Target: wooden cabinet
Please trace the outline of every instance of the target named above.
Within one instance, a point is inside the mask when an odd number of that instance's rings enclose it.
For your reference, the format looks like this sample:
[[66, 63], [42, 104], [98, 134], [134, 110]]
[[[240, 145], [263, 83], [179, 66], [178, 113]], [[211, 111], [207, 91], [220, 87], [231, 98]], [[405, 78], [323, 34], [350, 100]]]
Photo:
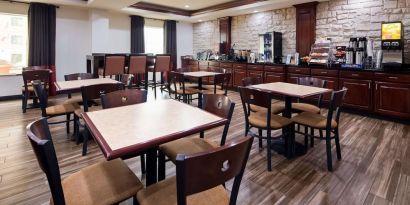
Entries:
[[262, 82], [263, 80], [263, 71], [252, 70], [248, 70], [247, 73], [247, 77], [260, 78]]
[[292, 74], [291, 74], [288, 74], [287, 79], [286, 83], [287, 82], [290, 83], [297, 84], [297, 79], [301, 77], [309, 77], [309, 75]]
[[398, 117], [406, 118], [410, 118], [410, 85], [408, 84], [397, 83], [381, 82], [376, 81], [375, 84], [375, 112], [378, 113]]
[[265, 72], [263, 81], [265, 82], [263, 83], [283, 82], [285, 82], [285, 74], [283, 73], [269, 72]]
[[[319, 76], [311, 76], [320, 79], [326, 80], [327, 81], [326, 88], [328, 88], [334, 90], [338, 90], [339, 88], [339, 82], [338, 78], [333, 77]], [[328, 93], [323, 95], [323, 100], [326, 102], [330, 101], [331, 97], [331, 93]]]
[[348, 90], [345, 97], [343, 105], [347, 107], [370, 111], [372, 110], [372, 81], [370, 80], [347, 79], [346, 79], [343, 78], [339, 80], [340, 86], [340, 88], [346, 87]]
[[316, 8], [318, 3], [319, 2], [316, 1], [312, 2], [295, 5], [296, 9], [296, 50], [300, 55], [301, 57], [309, 55], [311, 47], [314, 43], [316, 36], [315, 34], [316, 30]]
[[248, 76], [246, 76], [247, 72], [246, 74], [246, 69], [240, 69], [234, 68], [233, 71], [233, 85], [234, 87], [241, 86], [242, 84], [242, 79], [246, 77]]

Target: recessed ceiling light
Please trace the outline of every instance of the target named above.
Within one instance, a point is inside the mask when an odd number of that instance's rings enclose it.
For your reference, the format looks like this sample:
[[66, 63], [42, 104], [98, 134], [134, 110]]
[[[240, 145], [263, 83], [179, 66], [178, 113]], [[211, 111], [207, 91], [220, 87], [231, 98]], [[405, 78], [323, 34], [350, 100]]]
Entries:
[[255, 10], [252, 12], [256, 13], [259, 11]]
[[202, 22], [201, 18], [200, 20], [199, 18], [198, 22]]
[[189, 8], [190, 6], [189, 5], [185, 5], [185, 8]]

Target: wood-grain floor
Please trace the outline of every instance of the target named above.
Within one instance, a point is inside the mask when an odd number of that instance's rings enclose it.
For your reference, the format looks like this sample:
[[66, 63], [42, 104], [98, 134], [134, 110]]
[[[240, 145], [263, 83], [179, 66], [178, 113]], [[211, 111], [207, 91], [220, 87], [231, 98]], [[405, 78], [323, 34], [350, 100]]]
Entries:
[[[346, 113], [342, 113], [340, 129], [343, 160], [337, 162], [333, 145], [334, 172], [328, 172], [326, 168], [325, 147], [324, 142], [316, 141], [315, 147], [309, 150], [306, 155], [290, 160], [278, 154], [273, 154], [273, 171], [268, 172], [266, 168], [266, 147], [259, 149], [256, 140], [253, 146], [242, 183], [238, 198], [238, 204], [367, 204], [410, 204], [410, 126], [403, 124]], [[50, 196], [49, 188], [45, 176], [39, 168], [25, 133], [26, 125], [40, 116], [39, 110], [28, 110], [26, 114], [21, 114], [21, 101], [12, 101], [0, 102], [0, 205], [17, 204], [48, 204]], [[84, 167], [104, 159], [100, 150], [93, 141], [89, 147], [89, 153], [86, 157], [81, 156], [81, 146], [69, 140], [70, 136], [65, 133], [65, 124], [51, 126], [51, 131], [56, 149], [61, 172], [63, 178]], [[244, 136], [244, 118], [239, 96], [236, 92], [229, 92], [229, 97], [237, 103], [228, 136], [228, 140]], [[131, 167], [140, 178], [144, 180], [139, 167], [138, 158], [127, 160], [127, 164]], [[206, 132], [206, 137], [213, 140], [218, 141], [222, 132], [222, 127]], [[168, 162], [167, 169], [167, 175], [175, 175], [174, 166]], [[297, 135], [297, 140], [302, 141], [303, 137]], [[227, 183], [228, 190], [231, 184]], [[128, 200], [125, 204], [131, 204]]]

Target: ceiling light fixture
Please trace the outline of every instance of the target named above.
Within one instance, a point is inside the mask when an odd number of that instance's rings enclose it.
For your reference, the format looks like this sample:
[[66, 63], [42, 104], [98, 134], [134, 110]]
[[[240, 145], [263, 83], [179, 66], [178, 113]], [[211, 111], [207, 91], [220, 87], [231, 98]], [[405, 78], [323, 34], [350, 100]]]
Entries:
[[185, 8], [189, 8], [190, 6], [189, 5], [185, 5]]
[[259, 11], [255, 10], [252, 12], [256, 13]]
[[199, 18], [198, 22], [202, 22], [201, 18], [200, 20]]

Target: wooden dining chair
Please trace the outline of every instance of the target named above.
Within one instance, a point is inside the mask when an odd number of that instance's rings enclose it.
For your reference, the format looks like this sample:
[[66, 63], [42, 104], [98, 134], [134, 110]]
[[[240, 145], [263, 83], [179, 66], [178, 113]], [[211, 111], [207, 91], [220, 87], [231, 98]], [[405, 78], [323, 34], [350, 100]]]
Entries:
[[41, 109], [41, 113], [42, 117], [46, 118], [47, 120], [53, 117], [62, 116], [66, 116], [66, 121], [48, 122], [49, 124], [53, 124], [66, 123], [66, 132], [69, 133], [70, 131], [70, 124], [71, 114], [75, 115], [74, 114], [75, 110], [80, 109], [79, 105], [75, 103], [73, 104], [69, 104], [65, 103], [51, 106], [48, 106], [48, 95], [47, 90], [45, 87], [45, 83], [44, 83], [39, 80], [36, 80], [32, 82], [32, 87], [33, 85], [34, 92], [39, 101], [39, 104]]
[[[239, 191], [241, 182], [249, 155], [253, 139], [252, 137], [243, 137], [235, 140], [221, 147], [213, 148], [203, 152], [192, 154], [178, 154], [176, 158], [176, 176], [159, 182], [137, 192], [137, 199], [140, 205], [184, 205], [188, 204], [201, 205], [223, 205], [235, 205]], [[234, 177], [233, 185], [230, 192], [230, 198], [223, 184]]]
[[[82, 119], [82, 113], [86, 112], [91, 111], [101, 110], [102, 108], [98, 102], [101, 98], [101, 95], [111, 92], [124, 89], [124, 85], [121, 83], [108, 83], [104, 84], [100, 84], [85, 86], [81, 86], [81, 91], [83, 102], [83, 109], [79, 109], [75, 110], [75, 114], [74, 118], [76, 122], [75, 124], [76, 142], [79, 143], [80, 141], [80, 126], [84, 127], [83, 138], [83, 149], [82, 154], [84, 157], [87, 153], [87, 149], [89, 134], [89, 132], [85, 126], [81, 124], [80, 119]], [[97, 106], [96, 102], [97, 100]]]
[[[308, 144], [308, 137], [312, 138], [311, 139], [311, 146], [313, 146], [314, 138], [326, 141], [327, 165], [329, 171], [333, 171], [332, 163], [331, 144], [331, 140], [334, 139], [336, 146], [337, 160], [342, 160], [339, 136], [339, 122], [341, 110], [341, 106], [344, 98], [347, 92], [346, 87], [341, 90], [332, 92], [330, 104], [329, 104], [327, 116], [322, 115], [317, 113], [307, 112], [303, 112], [292, 118], [291, 120], [297, 124], [302, 125], [305, 127], [304, 133], [296, 131], [305, 135], [305, 146], [307, 150]], [[320, 133], [325, 129], [325, 137], [321, 136], [315, 136], [313, 131], [310, 135], [308, 132], [309, 127], [313, 129], [318, 129]]]
[[123, 201], [129, 198], [135, 198], [135, 194], [144, 187], [138, 178], [122, 160], [118, 159], [100, 162], [84, 168], [74, 173], [62, 180], [55, 150], [49, 128], [45, 118], [32, 122], [27, 127], [27, 136], [30, 142], [40, 167], [47, 177], [48, 183], [51, 192], [51, 196], [50, 204], [62, 205], [93, 204], [115, 204]]
[[232, 74], [230, 73], [222, 73], [224, 74], [219, 74], [214, 76], [213, 83], [213, 85], [208, 86], [204, 86], [207, 90], [202, 91], [203, 94], [218, 94], [227, 95], [227, 93]]
[[125, 88], [131, 88], [132, 86], [132, 82], [134, 78], [134, 75], [132, 74], [123, 74], [119, 75], [119, 78], [120, 82], [124, 84]]
[[106, 56], [105, 54], [104, 68], [102, 68], [98, 69], [98, 72], [100, 76], [101, 74], [104, 78], [107, 76], [111, 77], [112, 76], [116, 76], [116, 79], [118, 79], [118, 75], [126, 73], [125, 72], [125, 64], [126, 56], [122, 54], [107, 54]]
[[[317, 100], [316, 105], [300, 102], [292, 103], [292, 112], [301, 113], [301, 112], [305, 112], [320, 113], [323, 95], [319, 95]], [[327, 86], [327, 80], [320, 79], [312, 77], [299, 77], [301, 78], [297, 78], [297, 83], [300, 85], [311, 86], [315, 87], [324, 88]]]
[[36, 98], [32, 84], [32, 81], [39, 80], [43, 83], [47, 91], [48, 92], [50, 76], [50, 71], [45, 69], [39, 69], [35, 70], [31, 69], [27, 69], [22, 72], [23, 79], [22, 94], [22, 112], [26, 114], [28, 100], [31, 98], [33, 99], [33, 104], [36, 104], [38, 99]]
[[[189, 138], [183, 138], [160, 145], [159, 150], [159, 172], [158, 176], [161, 179], [165, 178], [165, 156], [167, 156], [171, 161], [175, 162], [177, 154], [191, 154], [199, 152], [208, 150], [219, 146], [211, 141], [204, 139], [204, 134], [202, 131], [200, 134], [200, 138], [193, 137]], [[225, 144], [226, 139], [235, 106], [235, 103], [226, 96], [223, 95], [207, 94], [203, 96], [202, 109], [208, 112], [228, 120], [225, 124], [219, 145], [221, 146]]]
[[[93, 74], [91, 73], [74, 73], [72, 74], [64, 75], [65, 82], [66, 81], [82, 80], [89, 79], [93, 79], [95, 78]], [[68, 98], [70, 98], [66, 100], [65, 103], [76, 103], [81, 104], [82, 102], [82, 97], [79, 95], [74, 97], [73, 98], [71, 94], [68, 94]]]
[[147, 55], [145, 54], [130, 54], [129, 59], [128, 74], [133, 74], [134, 76], [134, 82], [136, 83], [136, 87], [139, 88], [143, 86], [145, 90], [148, 90], [148, 74], [147, 59]]
[[[293, 132], [288, 132], [278, 136], [272, 137], [272, 130], [282, 129], [288, 126], [294, 127], [294, 123], [289, 119], [272, 113], [272, 93], [266, 92], [260, 90], [243, 87], [239, 87], [240, 94], [245, 115], [245, 135], [249, 134], [259, 139], [259, 147], [262, 148], [262, 139], [267, 139], [267, 165], [268, 171], [271, 171], [272, 169], [271, 161], [272, 153], [271, 147], [273, 139], [284, 138], [287, 152], [286, 156], [290, 156], [291, 146], [292, 142], [294, 138]], [[250, 106], [252, 104], [263, 108], [267, 110], [266, 112], [250, 112]], [[250, 128], [258, 128], [258, 134], [252, 132]], [[262, 131], [266, 129], [267, 135], [263, 137]]]
[[196, 88], [188, 87], [185, 85], [185, 79], [186, 79], [183, 73], [173, 71], [169, 71], [167, 75], [167, 79], [168, 83], [167, 84], [169, 95], [172, 99], [172, 95], [174, 95], [174, 99], [181, 101], [181, 100], [185, 103], [191, 103], [193, 99], [193, 95], [198, 94], [199, 94], [200, 91]]
[[[253, 85], [261, 84], [263, 83], [261, 78], [259, 77], [247, 77], [242, 79], [242, 85], [243, 87], [247, 87]], [[285, 105], [283, 102], [279, 101], [274, 101], [271, 106], [271, 110], [273, 114], [277, 114], [282, 113], [285, 109]], [[250, 104], [250, 108], [249, 111], [252, 112], [266, 112], [268, 111], [264, 108], [253, 104]]]
[[[165, 89], [167, 88], [166, 82], [164, 80], [165, 76], [163, 76], [171, 71], [171, 55], [167, 54], [157, 54], [155, 59], [155, 63], [153, 73], [153, 81], [151, 86], [154, 90], [154, 96], [156, 100], [156, 89], [159, 85], [161, 92]], [[161, 74], [161, 78], [160, 81], [157, 81], [156, 77], [156, 73], [158, 72]]]

